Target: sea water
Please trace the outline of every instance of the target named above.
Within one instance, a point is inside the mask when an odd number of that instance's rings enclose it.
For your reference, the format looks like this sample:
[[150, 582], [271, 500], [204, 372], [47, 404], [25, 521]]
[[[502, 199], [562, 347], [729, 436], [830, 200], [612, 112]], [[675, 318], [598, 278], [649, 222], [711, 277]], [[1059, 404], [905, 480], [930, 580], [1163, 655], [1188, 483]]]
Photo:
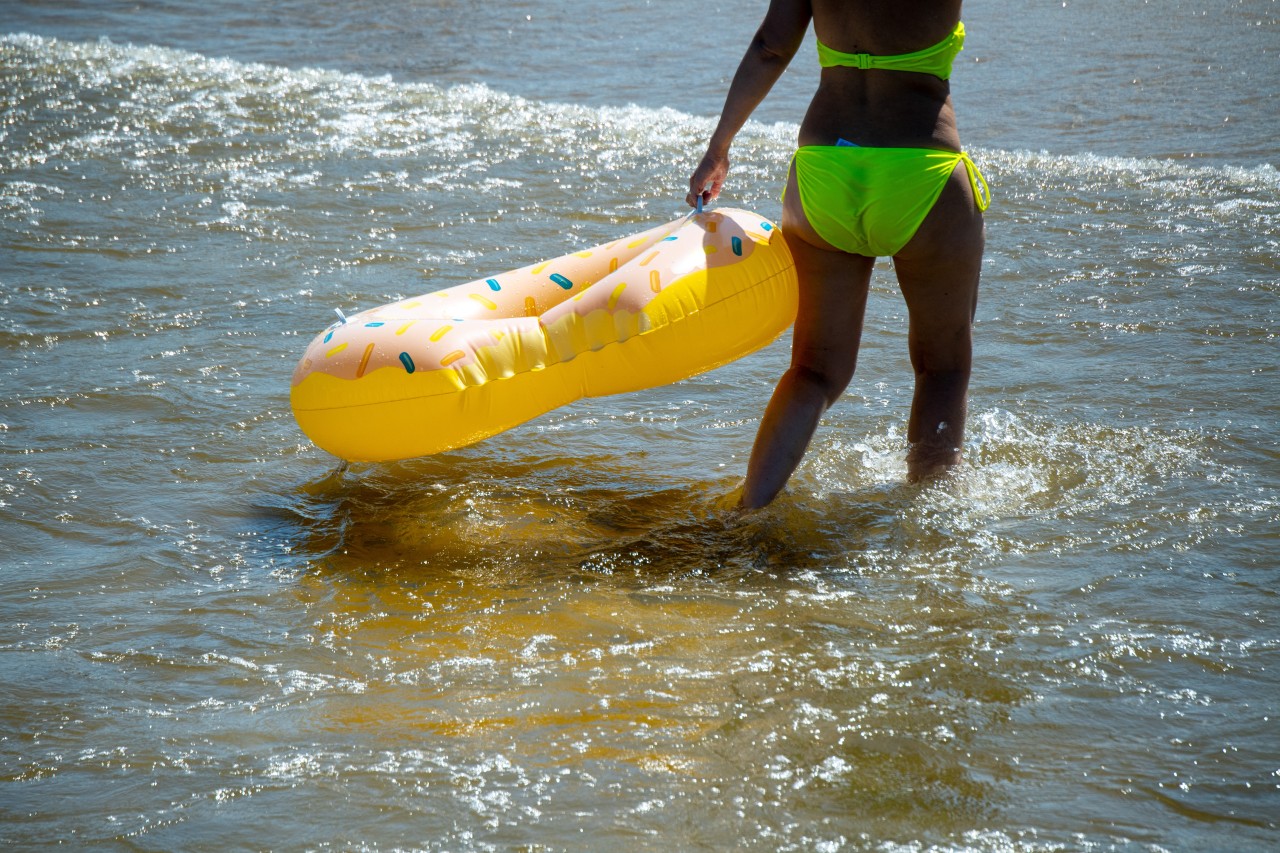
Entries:
[[[4, 2], [0, 10], [0, 844], [134, 850], [1268, 850], [1280, 847], [1280, 477], [1277, 326], [1280, 116], [1274, 108], [1280, 10], [1272, 0], [970, 2], [953, 84], [964, 142], [992, 184], [965, 470], [932, 487], [904, 484], [905, 417], [911, 400], [904, 311], [888, 262], [877, 266], [858, 377], [829, 414], [787, 493], [769, 510], [738, 521], [728, 514], [765, 401], [788, 359], [788, 339], [712, 373], [644, 393], [578, 402], [466, 450], [395, 464], [342, 466], [301, 436], [288, 409], [288, 377], [306, 342], [334, 317], [602, 242], [673, 218], [764, 2], [512, 2]], [[739, 139], [724, 202], [777, 218], [781, 178], [816, 71], [811, 38]]]

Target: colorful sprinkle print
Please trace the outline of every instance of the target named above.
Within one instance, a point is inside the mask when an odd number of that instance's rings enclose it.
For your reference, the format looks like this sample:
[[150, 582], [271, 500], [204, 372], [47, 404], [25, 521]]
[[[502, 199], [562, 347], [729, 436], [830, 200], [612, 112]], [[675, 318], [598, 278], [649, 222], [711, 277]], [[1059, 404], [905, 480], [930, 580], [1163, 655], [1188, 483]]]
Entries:
[[359, 378], [363, 377], [369, 362], [369, 360], [375, 348], [375, 344], [371, 342], [365, 348], [356, 371], [356, 377]]
[[[366, 311], [326, 329], [308, 356], [314, 364], [303, 371], [322, 371], [345, 379], [362, 379], [385, 367], [395, 367], [399, 376], [444, 368], [484, 372], [493, 358], [497, 364], [516, 356], [540, 365], [538, 328], [550, 329], [541, 323], [529, 327], [522, 318], [540, 318], [555, 310], [554, 323], [563, 323], [566, 315], [586, 318], [598, 312], [635, 314], [690, 273], [733, 265], [749, 255], [755, 246], [767, 246], [773, 223], [716, 212], [681, 220], [586, 251], [582, 251]], [[509, 353], [478, 356], [488, 347], [511, 347], [511, 338], [527, 341], [512, 348]], [[618, 318], [617, 329], [628, 328], [631, 321]], [[626, 271], [644, 269], [638, 276]]]
[[624, 282], [617, 285], [611, 293], [607, 305], [607, 310], [612, 311], [614, 310], [623, 292], [628, 285]]

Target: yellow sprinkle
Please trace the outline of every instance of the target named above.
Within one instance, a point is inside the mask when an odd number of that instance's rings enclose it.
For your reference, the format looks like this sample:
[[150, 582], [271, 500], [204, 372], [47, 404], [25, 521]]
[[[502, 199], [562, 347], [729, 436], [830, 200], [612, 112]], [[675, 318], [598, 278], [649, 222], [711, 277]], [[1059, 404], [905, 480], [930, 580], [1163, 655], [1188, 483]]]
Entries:
[[705, 248], [705, 253], [708, 255], [716, 253], [719, 249], [713, 245], [707, 245]]
[[583, 252], [574, 253], [576, 257], [584, 258], [588, 258], [592, 256], [592, 251], [581, 251]]
[[625, 282], [616, 286], [610, 296], [607, 305], [607, 310], [611, 311], [615, 309], [618, 301], [627, 285]]
[[550, 262], [549, 261], [536, 266], [531, 271], [532, 274], [537, 275], [543, 271], [549, 266]]
[[412, 326], [418, 321], [416, 320], [411, 320], [403, 325], [394, 333], [398, 336], [403, 334]]
[[481, 304], [489, 310], [496, 310], [498, 305], [482, 295], [473, 293], [474, 294], [469, 294], [469, 298], [473, 299]]
[[619, 262], [617, 257], [611, 259], [609, 264], [608, 269], [610, 273], [615, 272], [618, 268]]
[[710, 219], [706, 224], [706, 230], [710, 233], [716, 233], [718, 229], [718, 221], [714, 219]]
[[627, 244], [627, 248], [635, 248], [642, 245], [646, 242], [647, 238], [641, 238], [633, 241]]
[[495, 341], [500, 342], [505, 336], [505, 332], [495, 330], [491, 333]]
[[657, 293], [661, 291], [661, 283], [659, 271], [655, 270], [650, 272], [650, 286], [653, 292]]
[[420, 306], [421, 302], [415, 299], [414, 301], [407, 303], [402, 306], [405, 309], [412, 309]]
[[639, 265], [644, 266], [649, 264], [652, 260], [658, 256], [659, 252], [655, 251], [642, 260]]
[[327, 351], [325, 357], [328, 358], [342, 352], [348, 347], [348, 343], [343, 343], [334, 347]]
[[460, 350], [455, 350], [442, 358], [440, 362], [442, 366], [447, 366], [465, 357], [465, 353]]
[[375, 346], [373, 343], [369, 343], [366, 347], [356, 371], [356, 378], [361, 378], [364, 374]]
[[525, 316], [533, 317], [538, 315], [539, 313], [536, 301], [533, 297], [530, 296], [525, 298], [524, 302], [525, 310]]
[[446, 334], [451, 330], [452, 326], [450, 325], [445, 325], [434, 331], [430, 336], [429, 340], [433, 342], [437, 342]]

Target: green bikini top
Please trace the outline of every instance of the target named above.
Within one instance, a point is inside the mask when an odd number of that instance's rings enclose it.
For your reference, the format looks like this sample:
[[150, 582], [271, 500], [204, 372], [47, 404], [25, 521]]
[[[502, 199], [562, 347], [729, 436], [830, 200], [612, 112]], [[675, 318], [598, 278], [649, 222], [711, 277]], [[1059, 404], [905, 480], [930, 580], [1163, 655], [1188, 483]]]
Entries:
[[935, 45], [910, 53], [886, 56], [877, 56], [864, 53], [845, 53], [833, 49], [818, 41], [817, 48], [821, 67], [825, 68], [834, 66], [919, 72], [931, 74], [944, 80], [949, 79], [954, 58], [963, 49], [965, 30], [963, 23], [959, 22], [953, 32]]

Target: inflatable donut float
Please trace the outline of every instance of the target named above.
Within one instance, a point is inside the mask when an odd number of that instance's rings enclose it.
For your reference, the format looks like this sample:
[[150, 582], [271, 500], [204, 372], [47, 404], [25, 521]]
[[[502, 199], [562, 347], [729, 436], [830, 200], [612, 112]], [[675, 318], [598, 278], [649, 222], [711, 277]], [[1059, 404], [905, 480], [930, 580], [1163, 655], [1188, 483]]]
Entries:
[[697, 214], [585, 251], [343, 317], [310, 342], [292, 377], [291, 405], [300, 428], [320, 448], [350, 461], [384, 461], [434, 454], [485, 439], [577, 399], [630, 392], [671, 383], [733, 361], [773, 341], [795, 320], [797, 285], [792, 257], [774, 223], [745, 210], [722, 209]]

